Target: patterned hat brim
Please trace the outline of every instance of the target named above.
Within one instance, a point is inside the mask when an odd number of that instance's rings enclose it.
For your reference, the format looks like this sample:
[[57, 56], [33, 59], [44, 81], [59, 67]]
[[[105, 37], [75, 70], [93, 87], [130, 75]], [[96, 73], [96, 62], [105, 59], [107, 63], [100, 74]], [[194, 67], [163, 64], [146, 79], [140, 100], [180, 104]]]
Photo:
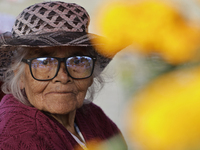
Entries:
[[34, 35], [22, 35], [18, 37], [12, 37], [11, 33], [10, 32], [6, 32], [6, 33], [0, 35], [0, 48], [2, 47], [9, 46], [36, 47], [43, 47], [62, 46], [90, 46], [101, 45], [104, 43], [93, 43], [90, 41], [94, 41], [99, 38], [101, 37], [97, 35], [84, 32], [68, 32], [64, 31], [60, 32], [59, 31], [57, 32], [53, 32], [40, 34]]
[[3, 80], [4, 76], [4, 73], [7, 67], [10, 65], [11, 61], [11, 57], [12, 51], [16, 50], [16, 47], [46, 47], [65, 46], [79, 46], [94, 47], [95, 55], [96, 53], [97, 61], [99, 62], [100, 72], [102, 72], [112, 59], [111, 57], [107, 57], [100, 54], [96, 51], [95, 46], [96, 45], [103, 45], [103, 43], [92, 43], [94, 42], [91, 42], [103, 37], [97, 36], [99, 35], [83, 32], [69, 32], [64, 31], [60, 32], [54, 32], [41, 34], [33, 35], [24, 35], [17, 37], [12, 37], [12, 34], [9, 32], [5, 32], [7, 33], [0, 34], [0, 80]]

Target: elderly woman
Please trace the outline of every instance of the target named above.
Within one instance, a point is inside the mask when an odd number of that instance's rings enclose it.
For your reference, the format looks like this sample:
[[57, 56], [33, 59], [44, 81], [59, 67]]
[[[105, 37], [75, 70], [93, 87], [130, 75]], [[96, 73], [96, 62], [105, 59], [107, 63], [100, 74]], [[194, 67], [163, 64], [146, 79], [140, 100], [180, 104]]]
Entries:
[[[91, 141], [105, 141], [109, 142], [112, 137], [117, 136], [121, 139], [122, 149], [127, 149], [126, 145], [120, 132], [116, 125], [108, 118], [100, 108], [91, 102], [85, 99], [86, 95], [92, 100], [95, 86], [99, 85], [98, 82], [102, 83], [101, 73], [111, 59], [97, 53], [92, 41], [99, 37], [96, 35], [88, 33], [89, 16], [84, 8], [76, 4], [60, 2], [45, 2], [33, 5], [27, 8], [17, 17], [11, 33], [7, 32], [0, 35], [1, 75], [4, 82], [2, 89], [6, 94], [1, 101], [0, 106], [0, 148], [3, 150], [38, 150], [62, 150], [87, 149], [87, 144]], [[109, 149], [113, 149], [110, 144]]]

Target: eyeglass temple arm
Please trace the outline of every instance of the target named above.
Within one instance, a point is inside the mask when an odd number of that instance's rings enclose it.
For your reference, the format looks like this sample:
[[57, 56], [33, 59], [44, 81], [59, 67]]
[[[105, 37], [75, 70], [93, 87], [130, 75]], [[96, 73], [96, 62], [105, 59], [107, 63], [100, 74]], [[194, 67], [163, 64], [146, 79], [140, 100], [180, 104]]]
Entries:
[[29, 64], [30, 62], [30, 60], [28, 59], [22, 59], [22, 62]]

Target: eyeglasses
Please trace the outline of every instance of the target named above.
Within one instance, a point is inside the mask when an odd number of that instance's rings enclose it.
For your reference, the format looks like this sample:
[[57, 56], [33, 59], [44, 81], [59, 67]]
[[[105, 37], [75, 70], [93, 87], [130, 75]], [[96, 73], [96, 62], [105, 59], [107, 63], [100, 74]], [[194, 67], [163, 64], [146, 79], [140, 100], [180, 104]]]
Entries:
[[22, 62], [24, 62], [28, 64], [30, 69], [31, 74], [34, 79], [41, 81], [46, 81], [51, 80], [56, 77], [60, 68], [61, 61], [65, 63], [66, 70], [69, 76], [74, 79], [83, 79], [88, 78], [92, 75], [94, 68], [94, 66], [96, 59], [95, 57], [83, 56], [73, 56], [71, 57], [62, 58], [54, 57], [40, 57], [28, 59], [22, 59]]

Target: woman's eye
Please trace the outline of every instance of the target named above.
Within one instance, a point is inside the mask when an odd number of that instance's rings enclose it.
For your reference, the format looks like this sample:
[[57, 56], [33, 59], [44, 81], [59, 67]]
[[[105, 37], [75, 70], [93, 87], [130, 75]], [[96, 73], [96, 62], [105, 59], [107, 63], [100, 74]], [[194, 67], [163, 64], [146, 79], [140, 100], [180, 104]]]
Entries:
[[46, 60], [42, 61], [43, 66], [44, 65], [47, 65], [49, 63], [47, 62], [49, 61]]
[[76, 65], [80, 63], [80, 60], [76, 59], [78, 60], [74, 60], [74, 64], [76, 64]]

